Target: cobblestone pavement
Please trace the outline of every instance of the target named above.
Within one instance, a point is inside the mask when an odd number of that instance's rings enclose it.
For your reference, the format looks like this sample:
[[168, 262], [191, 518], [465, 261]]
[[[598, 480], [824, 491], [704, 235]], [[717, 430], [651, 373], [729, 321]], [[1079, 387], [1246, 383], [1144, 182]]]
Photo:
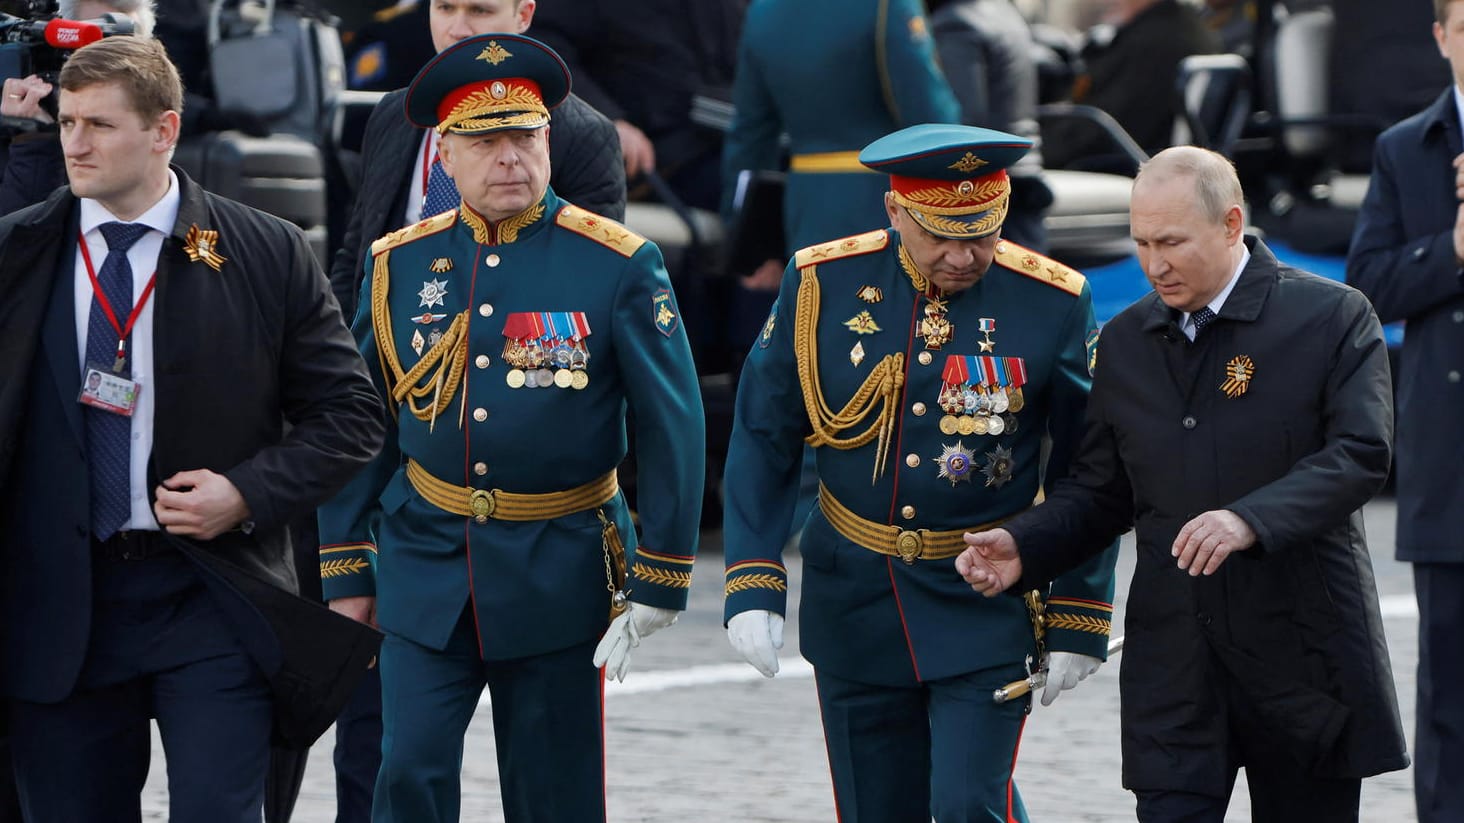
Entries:
[[[721, 627], [721, 564], [719, 535], [708, 533], [694, 580], [690, 608], [676, 625], [644, 641], [625, 684], [612, 684], [607, 691], [608, 785], [609, 818], [612, 823], [741, 823], [830, 823], [835, 820], [811, 670], [797, 655], [796, 620], [790, 620], [782, 673], [768, 681], [735, 658]], [[1049, 707], [1036, 706], [1022, 743], [1016, 778], [1034, 822], [1081, 823], [1133, 820], [1133, 800], [1119, 784], [1117, 668], [1109, 664]], [[1394, 672], [1406, 727], [1412, 738], [1416, 631], [1410, 567], [1392, 560], [1395, 507], [1389, 498], [1370, 503], [1366, 515]], [[463, 821], [501, 822], [491, 723], [484, 711], [469, 731], [463, 775]], [[1361, 820], [1401, 823], [1414, 820], [1410, 769], [1364, 781]], [[335, 818], [329, 734], [314, 748], [295, 819], [299, 823], [329, 823]], [[151, 778], [144, 799], [145, 820], [166, 820], [163, 753], [155, 742]], [[1127, 538], [1119, 574], [1119, 621], [1133, 564], [1131, 538]], [[1249, 808], [1242, 779], [1226, 821], [1248, 821]], [[795, 598], [800, 568], [794, 556], [789, 560]]]

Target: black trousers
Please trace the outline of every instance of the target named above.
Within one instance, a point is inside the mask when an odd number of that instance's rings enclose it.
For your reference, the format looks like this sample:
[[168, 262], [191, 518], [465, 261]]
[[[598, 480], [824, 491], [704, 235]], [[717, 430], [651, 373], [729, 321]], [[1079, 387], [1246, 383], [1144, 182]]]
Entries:
[[135, 823], [139, 818], [140, 796], [150, 764], [150, 721], [156, 718], [166, 754], [171, 822], [178, 823], [258, 823], [261, 815], [273, 707], [266, 679], [239, 643], [190, 562], [178, 553], [165, 553], [139, 560], [96, 557], [93, 572], [93, 611], [90, 643], [76, 690], [59, 703], [45, 704], [13, 701], [10, 713], [15, 772], [25, 820], [38, 822]]
[[1464, 648], [1459, 637], [1464, 625], [1464, 564], [1418, 564], [1414, 564], [1415, 591], [1419, 609], [1419, 634], [1414, 778], [1418, 823], [1447, 823], [1464, 820], [1464, 688]]

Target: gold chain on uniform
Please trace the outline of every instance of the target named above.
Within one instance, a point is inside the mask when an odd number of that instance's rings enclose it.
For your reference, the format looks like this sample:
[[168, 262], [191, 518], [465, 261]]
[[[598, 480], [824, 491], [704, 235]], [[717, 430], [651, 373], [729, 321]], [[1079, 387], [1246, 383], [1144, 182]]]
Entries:
[[[392, 406], [393, 417], [397, 412], [397, 405], [405, 400], [411, 413], [422, 421], [434, 421], [451, 403], [460, 385], [465, 369], [468, 346], [468, 311], [464, 311], [455, 317], [441, 340], [429, 349], [410, 371], [404, 371], [397, 354], [388, 306], [389, 271], [388, 262], [390, 250], [377, 255], [374, 262], [372, 285], [372, 319], [386, 390], [395, 402]], [[434, 394], [432, 401], [425, 406], [418, 406], [418, 399]]]
[[[796, 300], [794, 344], [800, 382], [804, 395], [805, 407], [813, 430], [805, 442], [815, 447], [826, 445], [843, 450], [858, 448], [878, 438], [871, 483], [882, 476], [886, 464], [898, 405], [904, 382], [904, 356], [902, 352], [885, 356], [874, 368], [843, 409], [834, 413], [825, 401], [818, 376], [817, 329], [820, 290], [815, 265], [804, 269]], [[882, 403], [877, 418], [862, 432], [847, 439], [836, 436], [862, 422]]]

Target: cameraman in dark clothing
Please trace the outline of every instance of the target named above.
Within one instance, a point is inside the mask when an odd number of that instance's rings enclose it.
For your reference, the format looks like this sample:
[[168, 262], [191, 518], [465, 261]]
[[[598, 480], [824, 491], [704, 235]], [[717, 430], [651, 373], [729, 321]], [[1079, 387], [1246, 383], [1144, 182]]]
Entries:
[[[3, 173], [0, 177], [0, 215], [42, 201], [54, 189], [66, 183], [66, 176], [54, 119], [42, 103], [54, 93], [53, 85], [41, 77], [34, 75], [4, 79], [0, 116], [35, 123], [34, 130], [20, 130], [7, 140], [6, 150], [0, 160]], [[92, 20], [108, 13], [121, 13], [133, 19], [135, 36], [151, 37], [155, 24], [154, 0], [58, 0], [58, 17], [67, 20]]]

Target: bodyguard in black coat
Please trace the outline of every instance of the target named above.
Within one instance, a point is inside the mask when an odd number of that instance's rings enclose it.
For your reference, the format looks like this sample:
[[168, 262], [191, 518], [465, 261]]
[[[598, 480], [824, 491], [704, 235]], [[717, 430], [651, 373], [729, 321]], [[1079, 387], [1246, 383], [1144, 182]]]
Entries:
[[[408, 122], [404, 105], [406, 88], [385, 95], [369, 117], [364, 138], [363, 179], [341, 248], [337, 251], [330, 273], [332, 288], [348, 319], [353, 317], [370, 245], [379, 237], [416, 221], [406, 219], [409, 198], [421, 203], [425, 181], [421, 161], [422, 143], [429, 132]], [[626, 181], [618, 136], [611, 121], [573, 93], [554, 112], [549, 134], [552, 171], [550, 185], [561, 198], [589, 211], [620, 221], [625, 217]], [[535, 0], [506, 0], [485, 14], [480, 5], [469, 0], [433, 0], [430, 12], [432, 35], [438, 51], [466, 37], [496, 31], [522, 33], [528, 29], [536, 6]]]
[[[62, 136], [73, 186], [0, 221], [0, 564], [0, 694], [7, 696], [21, 799], [28, 820], [107, 820], [134, 817], [148, 764], [148, 721], [157, 717], [168, 757], [173, 821], [258, 821], [270, 737], [301, 745], [321, 733], [372, 656], [377, 638], [298, 598], [286, 524], [337, 490], [381, 446], [383, 413], [333, 298], [299, 231], [281, 221], [202, 190], [166, 162], [176, 141], [181, 87], [162, 47], [152, 40], [111, 38], [76, 52], [62, 72]], [[122, 382], [142, 384], [117, 435], [97, 425], [110, 411], [80, 404], [92, 363]], [[108, 328], [99, 297], [131, 277], [132, 293], [118, 301]], [[112, 247], [120, 230], [138, 238], [126, 254]], [[120, 501], [120, 518], [108, 520], [108, 501]]]
[[1464, 366], [1464, 217], [1460, 207], [1464, 172], [1458, 169], [1464, 146], [1458, 102], [1464, 80], [1464, 1], [1435, 4], [1443, 13], [1433, 28], [1441, 50], [1453, 66], [1454, 81], [1429, 107], [1385, 131], [1376, 141], [1371, 182], [1354, 230], [1346, 280], [1369, 297], [1383, 322], [1406, 321], [1406, 332], [1398, 364], [1397, 515], [1397, 558], [1412, 563], [1420, 619], [1414, 781], [1419, 823], [1464, 820], [1464, 662], [1458, 640], [1464, 628], [1464, 485], [1458, 481], [1459, 458], [1464, 452], [1464, 394], [1460, 387]]
[[1028, 589], [1093, 554], [1131, 526], [1137, 529], [1138, 560], [1130, 591], [1121, 671], [1123, 783], [1137, 794], [1140, 821], [1221, 821], [1239, 768], [1245, 768], [1256, 820], [1356, 821], [1361, 778], [1408, 765], [1360, 508], [1379, 490], [1388, 472], [1392, 431], [1391, 385], [1381, 326], [1364, 296], [1350, 288], [1279, 263], [1261, 241], [1243, 238], [1242, 192], [1229, 161], [1207, 150], [1181, 146], [1155, 155], [1136, 179], [1131, 213], [1141, 261], [1156, 290], [1111, 320], [1102, 331], [1083, 447], [1071, 475], [1043, 504], [996, 530], [970, 535], [957, 567], [978, 590]]

